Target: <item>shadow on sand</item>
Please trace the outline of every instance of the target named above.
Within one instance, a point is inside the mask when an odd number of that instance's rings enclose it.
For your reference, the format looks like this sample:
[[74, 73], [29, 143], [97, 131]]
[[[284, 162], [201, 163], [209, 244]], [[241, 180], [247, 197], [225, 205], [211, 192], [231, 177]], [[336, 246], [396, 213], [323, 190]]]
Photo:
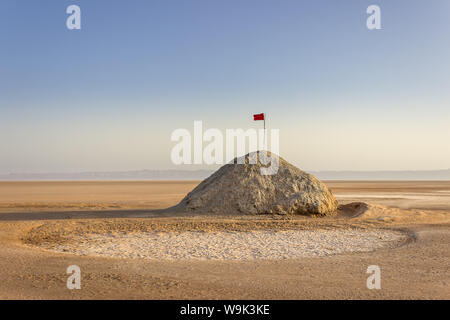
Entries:
[[63, 211], [21, 212], [0, 213], [0, 221], [22, 221], [45, 220], [57, 220], [80, 219], [100, 219], [123, 218], [139, 218], [162, 217], [167, 216], [174, 213], [171, 207], [166, 209], [143, 209], [121, 210], [88, 211]]

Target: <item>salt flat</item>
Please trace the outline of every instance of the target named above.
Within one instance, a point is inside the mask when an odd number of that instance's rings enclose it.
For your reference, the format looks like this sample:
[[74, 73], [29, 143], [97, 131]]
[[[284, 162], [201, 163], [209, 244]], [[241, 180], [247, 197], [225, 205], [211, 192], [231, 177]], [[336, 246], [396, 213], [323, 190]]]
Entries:
[[80, 255], [89, 255], [105, 257], [132, 258], [163, 260], [253, 260], [264, 259], [271, 260], [326, 256], [351, 252], [367, 252], [382, 248], [393, 248], [405, 241], [408, 237], [399, 231], [385, 230], [304, 230], [236, 232], [155, 232], [103, 234], [92, 234], [74, 237], [69, 244], [63, 243], [52, 247], [51, 251], [69, 253]]

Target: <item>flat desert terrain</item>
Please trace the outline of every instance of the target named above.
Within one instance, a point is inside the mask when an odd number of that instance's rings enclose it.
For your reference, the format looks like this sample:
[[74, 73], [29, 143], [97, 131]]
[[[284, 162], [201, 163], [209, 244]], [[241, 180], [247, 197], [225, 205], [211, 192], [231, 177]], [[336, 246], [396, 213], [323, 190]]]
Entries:
[[[329, 217], [283, 216], [182, 215], [166, 209], [177, 204], [199, 181], [89, 181], [85, 182], [0, 182], [0, 299], [450, 299], [450, 181], [325, 181], [341, 205], [337, 215]], [[81, 290], [68, 290], [66, 268], [75, 264], [81, 268]], [[366, 285], [367, 267], [375, 264], [381, 269], [381, 289], [369, 290]]]

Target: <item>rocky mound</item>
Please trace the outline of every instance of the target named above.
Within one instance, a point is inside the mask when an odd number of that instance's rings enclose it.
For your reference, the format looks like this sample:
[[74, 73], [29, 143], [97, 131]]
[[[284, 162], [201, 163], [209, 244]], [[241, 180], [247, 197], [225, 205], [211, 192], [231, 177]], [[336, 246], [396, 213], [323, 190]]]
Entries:
[[[278, 156], [278, 169], [275, 174], [264, 175], [260, 173], [268, 167], [260, 162], [262, 153], [254, 152], [240, 158], [236, 158], [230, 163], [223, 166], [213, 174], [202, 182], [194, 189], [175, 207], [178, 211], [202, 213], [237, 214], [276, 214], [331, 215], [337, 211], [337, 200], [326, 186], [312, 175], [302, 171]], [[271, 154], [267, 153], [268, 157], [273, 158]]]

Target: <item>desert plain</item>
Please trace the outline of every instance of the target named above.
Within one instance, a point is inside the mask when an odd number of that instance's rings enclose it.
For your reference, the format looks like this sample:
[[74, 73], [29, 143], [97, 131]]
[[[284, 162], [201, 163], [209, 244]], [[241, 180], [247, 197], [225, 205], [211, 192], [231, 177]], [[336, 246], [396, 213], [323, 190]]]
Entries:
[[[0, 182], [0, 299], [450, 299], [450, 181], [324, 181], [338, 199], [341, 208], [336, 215], [328, 217], [270, 215], [180, 214], [166, 209], [177, 204], [199, 181], [31, 181], [27, 182]], [[68, 290], [66, 268], [75, 264], [81, 268], [81, 290]], [[367, 289], [367, 267], [375, 264], [381, 269], [381, 289]]]

